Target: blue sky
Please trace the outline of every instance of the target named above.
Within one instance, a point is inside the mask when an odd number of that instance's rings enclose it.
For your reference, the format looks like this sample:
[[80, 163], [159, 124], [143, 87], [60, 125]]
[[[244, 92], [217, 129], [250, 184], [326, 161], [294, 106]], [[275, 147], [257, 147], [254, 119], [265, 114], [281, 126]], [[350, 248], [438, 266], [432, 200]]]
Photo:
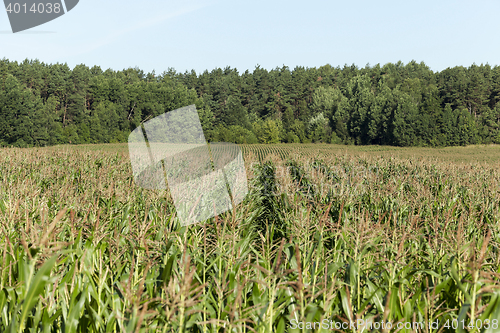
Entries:
[[78, 64], [95, 65], [116, 70], [137, 66], [147, 72], [155, 70], [158, 74], [171, 67], [180, 72], [193, 69], [198, 72], [231, 66], [242, 72], [254, 69], [256, 65], [269, 69], [286, 65], [292, 69], [296, 66], [317, 67], [330, 63], [333, 67], [354, 64], [360, 67], [381, 63], [416, 60], [425, 62], [432, 70], [437, 71], [458, 65], [469, 66], [473, 63], [480, 64], [500, 65], [500, 44], [497, 39], [500, 28], [500, 0], [452, 1], [388, 1], [303, 1], [171, 0], [143, 0], [134, 2], [127, 0], [80, 0], [79, 4], [67, 14], [51, 22], [17, 34], [12, 35], [6, 11], [0, 8], [0, 57], [12, 60], [36, 59], [48, 63], [67, 63], [72, 68]]

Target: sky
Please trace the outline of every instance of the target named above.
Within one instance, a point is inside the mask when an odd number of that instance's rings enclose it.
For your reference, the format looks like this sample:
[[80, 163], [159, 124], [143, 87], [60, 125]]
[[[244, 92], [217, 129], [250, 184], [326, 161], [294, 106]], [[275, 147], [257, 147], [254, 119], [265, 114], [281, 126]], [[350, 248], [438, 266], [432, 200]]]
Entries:
[[354, 64], [359, 67], [400, 61], [407, 63], [412, 60], [425, 63], [434, 71], [440, 71], [448, 67], [487, 64], [500, 65], [499, 21], [500, 0], [380, 1], [326, 1], [200, 0], [81, 0], [75, 8], [57, 19], [26, 31], [12, 34], [6, 10], [0, 8], [0, 57], [13, 61], [36, 59], [46, 63], [66, 63], [72, 68], [79, 64], [116, 70], [137, 67], [146, 72], [154, 71], [158, 74], [173, 67], [178, 73], [193, 70], [199, 73], [216, 68], [237, 68], [240, 73], [246, 70], [253, 71], [257, 65], [268, 70], [285, 65], [292, 69], [297, 66], [318, 67], [328, 64], [335, 67]]

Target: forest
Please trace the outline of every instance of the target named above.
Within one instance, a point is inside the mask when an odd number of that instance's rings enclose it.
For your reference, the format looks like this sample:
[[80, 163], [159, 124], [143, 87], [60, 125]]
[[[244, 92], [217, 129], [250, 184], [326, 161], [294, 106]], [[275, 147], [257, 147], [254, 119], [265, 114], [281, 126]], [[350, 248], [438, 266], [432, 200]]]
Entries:
[[180, 73], [171, 68], [161, 74], [147, 73], [136, 67], [120, 71], [104, 70], [97, 66], [78, 65], [72, 69], [66, 64], [46, 64], [37, 60], [26, 60], [20, 63], [3, 59], [0, 63], [0, 147], [29, 147], [65, 144], [110, 143], [127, 142], [129, 133], [143, 122], [169, 111], [192, 104], [196, 105], [207, 140], [212, 142], [257, 143], [324, 143], [366, 145], [420, 146], [432, 147], [500, 143], [500, 66], [480, 65], [473, 64], [469, 67], [457, 66], [434, 73], [425, 63], [410, 62], [360, 67], [354, 65], [341, 67], [323, 66], [316, 68], [297, 67], [292, 70], [286, 66], [269, 70], [257, 66], [252, 72], [239, 73], [237, 69], [228, 67], [197, 73], [193, 70]]

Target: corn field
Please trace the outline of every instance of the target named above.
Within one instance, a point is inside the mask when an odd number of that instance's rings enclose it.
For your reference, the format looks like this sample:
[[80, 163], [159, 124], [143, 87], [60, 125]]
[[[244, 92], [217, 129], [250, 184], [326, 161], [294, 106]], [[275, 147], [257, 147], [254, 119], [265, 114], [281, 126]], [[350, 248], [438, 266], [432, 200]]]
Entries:
[[0, 332], [388, 332], [500, 332], [500, 233], [498, 222], [500, 215], [500, 170], [497, 164], [441, 161], [435, 157], [403, 158], [394, 155], [353, 153], [342, 148], [340, 153], [327, 146], [273, 145], [242, 145], [249, 182], [249, 196], [233, 210], [199, 224], [180, 226], [168, 191], [142, 189], [135, 185], [126, 148], [106, 149], [66, 147], [27, 149], [1, 149], [0, 159]]

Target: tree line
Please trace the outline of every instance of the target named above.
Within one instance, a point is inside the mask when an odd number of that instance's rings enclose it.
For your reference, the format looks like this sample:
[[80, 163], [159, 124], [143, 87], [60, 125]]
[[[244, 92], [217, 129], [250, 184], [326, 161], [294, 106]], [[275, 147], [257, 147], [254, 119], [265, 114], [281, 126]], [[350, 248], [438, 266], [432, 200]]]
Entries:
[[143, 122], [169, 111], [192, 104], [196, 105], [207, 140], [240, 143], [300, 143], [321, 142], [342, 144], [414, 146], [448, 146], [487, 143], [500, 143], [500, 66], [480, 65], [458, 66], [434, 73], [425, 63], [412, 62], [359, 67], [354, 65], [341, 67], [324, 66], [317, 68], [296, 67], [292, 70], [285, 66], [268, 71], [258, 66], [251, 72], [239, 73], [235, 68], [216, 69], [198, 74], [194, 71], [179, 73], [171, 68], [159, 75], [132, 68], [120, 71], [102, 70], [98, 65], [91, 68], [82, 64], [70, 69], [67, 64], [46, 64], [37, 60], [26, 60], [20, 63], [3, 59], [0, 63], [0, 145], [20, 147], [44, 146], [69, 143], [74, 144], [127, 142], [129, 133]]

